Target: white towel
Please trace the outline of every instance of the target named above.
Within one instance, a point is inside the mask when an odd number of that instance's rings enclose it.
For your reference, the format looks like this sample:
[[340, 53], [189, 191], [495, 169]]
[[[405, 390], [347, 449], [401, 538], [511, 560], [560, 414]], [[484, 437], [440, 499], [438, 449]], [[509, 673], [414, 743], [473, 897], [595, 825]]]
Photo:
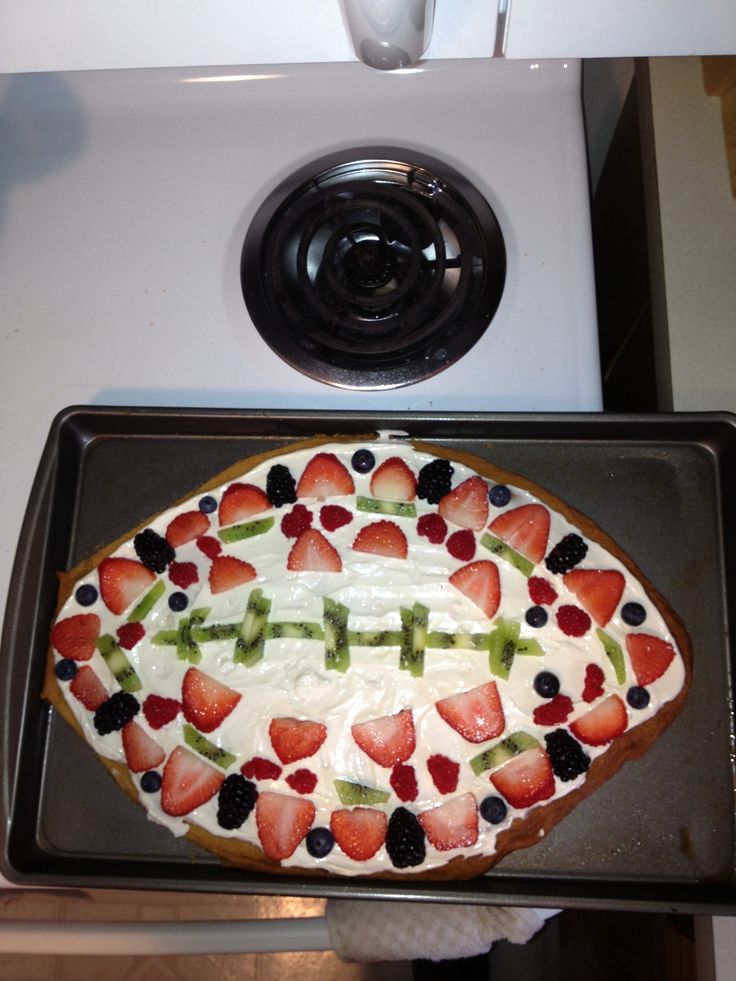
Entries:
[[532, 909], [420, 902], [363, 900], [329, 900], [326, 909], [327, 923], [333, 947], [342, 960], [363, 962], [402, 961], [420, 959], [438, 961], [471, 957], [487, 952], [495, 941], [505, 939], [517, 944], [524, 944], [540, 929], [550, 912]]

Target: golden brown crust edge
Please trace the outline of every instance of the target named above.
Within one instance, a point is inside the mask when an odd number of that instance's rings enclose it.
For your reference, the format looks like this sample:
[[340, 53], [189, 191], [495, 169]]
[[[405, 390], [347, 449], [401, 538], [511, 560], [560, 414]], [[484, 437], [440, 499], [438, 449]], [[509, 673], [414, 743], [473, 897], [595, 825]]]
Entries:
[[[683, 623], [667, 601], [654, 587], [635, 563], [594, 521], [528, 478], [499, 467], [476, 455], [415, 440], [409, 440], [416, 449], [463, 464], [495, 483], [508, 483], [527, 491], [561, 514], [590, 540], [602, 546], [617, 558], [643, 586], [652, 603], [661, 614], [677, 644], [685, 666], [685, 681], [679, 694], [663, 706], [654, 717], [624, 734], [590, 765], [584, 785], [561, 798], [534, 808], [498, 836], [495, 855], [452, 859], [442, 866], [430, 870], [411, 872], [377, 872], [355, 878], [403, 881], [461, 881], [483, 875], [511, 852], [537, 844], [574, 808], [614, 776], [626, 762], [643, 756], [678, 716], [684, 704], [692, 678], [693, 660], [691, 643]], [[260, 849], [245, 842], [214, 835], [202, 828], [190, 826], [186, 838], [217, 856], [224, 864], [260, 873], [338, 879], [346, 878], [323, 870], [281, 865], [266, 858]], [[369, 441], [377, 439], [377, 433], [363, 435], [317, 436], [240, 460], [166, 507], [173, 506], [246, 474], [265, 460], [303, 449], [316, 448], [327, 443]], [[57, 612], [71, 594], [74, 583], [149, 523], [148, 519], [68, 572], [61, 574]], [[49, 648], [42, 695], [84, 739], [84, 735], [66, 702], [55, 677], [53, 651]], [[136, 788], [125, 765], [98, 757], [118, 783], [133, 801], [140, 805]]]

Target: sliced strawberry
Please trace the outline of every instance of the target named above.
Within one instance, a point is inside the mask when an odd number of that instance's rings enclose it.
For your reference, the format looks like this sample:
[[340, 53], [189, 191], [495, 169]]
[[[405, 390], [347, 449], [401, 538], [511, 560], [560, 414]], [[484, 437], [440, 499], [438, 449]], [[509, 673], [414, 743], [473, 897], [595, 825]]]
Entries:
[[436, 707], [441, 717], [466, 740], [472, 743], [480, 743], [500, 735], [505, 727], [505, 718], [495, 680], [456, 695], [445, 698], [436, 703]]
[[90, 660], [94, 652], [96, 641], [100, 633], [100, 618], [95, 614], [77, 614], [59, 621], [54, 626], [51, 633], [51, 643], [62, 657], [78, 661]]
[[540, 746], [525, 751], [510, 760], [491, 775], [491, 782], [513, 808], [526, 808], [553, 795], [555, 791], [555, 781], [551, 762], [545, 751]]
[[182, 705], [185, 718], [200, 731], [209, 733], [216, 729], [231, 712], [240, 700], [242, 695], [195, 667], [191, 667], [187, 670], [182, 683]]
[[353, 737], [360, 748], [375, 762], [384, 767], [392, 767], [396, 764], [404, 762], [413, 754], [416, 744], [413, 716], [411, 709], [405, 709], [394, 715], [379, 718], [353, 725], [351, 729]]
[[177, 515], [167, 526], [165, 536], [168, 543], [175, 549], [206, 534], [210, 526], [209, 518], [199, 510], [192, 510]]
[[476, 802], [472, 793], [466, 793], [418, 815], [418, 820], [431, 843], [439, 852], [474, 845], [478, 837], [478, 818]]
[[251, 564], [229, 555], [218, 555], [213, 559], [209, 574], [209, 582], [211, 593], [216, 594], [227, 591], [253, 580], [257, 574], [255, 569]]
[[165, 758], [165, 752], [153, 738], [147, 734], [141, 726], [134, 721], [130, 721], [122, 728], [122, 743], [128, 767], [133, 772], [138, 773], [153, 769], [159, 766]]
[[255, 485], [236, 482], [228, 486], [221, 497], [218, 514], [221, 526], [228, 525], [241, 521], [271, 508], [271, 504], [265, 492]]
[[70, 684], [70, 689], [73, 695], [90, 711], [96, 712], [99, 707], [108, 699], [108, 693], [103, 683], [91, 667], [85, 665], [78, 670]]
[[675, 656], [675, 649], [671, 644], [658, 637], [642, 633], [631, 633], [626, 636], [626, 647], [638, 684], [643, 687], [655, 681], [662, 676]]
[[353, 543], [352, 548], [357, 551], [392, 558], [406, 559], [408, 552], [408, 544], [405, 534], [394, 522], [387, 520], [379, 520], [365, 526], [359, 531]]
[[625, 582], [623, 575], [618, 570], [574, 569], [563, 576], [563, 583], [577, 598], [583, 607], [600, 627], [605, 626], [614, 614], [623, 593]]
[[265, 855], [275, 861], [281, 861], [290, 857], [311, 828], [316, 811], [314, 804], [306, 799], [262, 790], [258, 796], [256, 803], [256, 821], [259, 839]]
[[470, 563], [460, 568], [449, 577], [449, 582], [479, 608], [487, 618], [491, 619], [498, 609], [501, 597], [500, 579], [497, 567], [491, 560], [478, 560]]
[[493, 534], [532, 562], [537, 563], [543, 559], [546, 552], [550, 525], [550, 513], [542, 504], [528, 504], [503, 512], [488, 526]]
[[311, 528], [301, 534], [292, 547], [287, 560], [287, 567], [290, 571], [329, 572], [342, 572], [342, 563], [339, 553], [320, 531]]
[[355, 492], [354, 482], [349, 472], [333, 453], [320, 452], [313, 456], [307, 465], [298, 482], [296, 490], [298, 498], [307, 497], [323, 500], [331, 496], [351, 495]]
[[488, 484], [479, 476], [475, 475], [465, 480], [439, 500], [438, 512], [445, 519], [461, 527], [479, 531], [483, 529], [488, 519], [489, 506], [488, 501]]
[[224, 773], [208, 764], [200, 757], [181, 746], [177, 746], [170, 755], [163, 770], [161, 792], [161, 807], [166, 814], [176, 817], [182, 817], [211, 799], [219, 790], [224, 780]]
[[627, 727], [628, 719], [626, 707], [622, 699], [616, 694], [611, 694], [589, 711], [571, 723], [570, 730], [581, 742], [591, 746], [598, 746], [606, 744], [624, 733]]
[[407, 502], [415, 500], [417, 481], [413, 472], [403, 459], [397, 457], [391, 457], [380, 464], [371, 477], [370, 486], [370, 493], [377, 499], [396, 502]]
[[337, 844], [346, 855], [356, 861], [367, 861], [375, 855], [385, 841], [388, 823], [387, 816], [383, 811], [368, 807], [357, 807], [352, 809], [340, 809], [333, 811], [330, 821], [330, 828]]
[[327, 735], [327, 729], [325, 725], [317, 722], [286, 717], [272, 719], [269, 729], [269, 734], [273, 748], [280, 761], [285, 765], [314, 755], [322, 745]]
[[156, 579], [155, 573], [138, 561], [122, 557], [112, 557], [103, 560], [98, 568], [101, 598], [112, 614], [121, 615]]

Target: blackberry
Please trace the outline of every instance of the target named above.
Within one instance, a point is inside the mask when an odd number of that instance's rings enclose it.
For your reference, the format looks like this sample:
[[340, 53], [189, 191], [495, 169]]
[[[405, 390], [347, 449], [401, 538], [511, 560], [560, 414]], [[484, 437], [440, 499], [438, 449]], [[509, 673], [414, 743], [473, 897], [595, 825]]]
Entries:
[[123, 691], [117, 691], [106, 700], [96, 711], [94, 717], [94, 725], [99, 735], [105, 735], [113, 731], [119, 731], [138, 714], [140, 707], [138, 700], [131, 694]]
[[416, 816], [404, 807], [398, 807], [393, 812], [389, 820], [386, 842], [386, 849], [393, 864], [396, 868], [405, 868], [419, 865], [425, 860], [426, 850], [424, 832]]
[[573, 533], [568, 533], [553, 548], [545, 560], [545, 565], [550, 572], [556, 574], [563, 574], [569, 571], [582, 561], [588, 551], [588, 547], [581, 537]]
[[545, 736], [546, 748], [551, 761], [554, 773], [564, 782], [572, 780], [587, 770], [590, 764], [590, 759], [581, 746], [566, 729], [557, 729]]
[[163, 573], [168, 565], [175, 557], [175, 551], [164, 538], [148, 527], [134, 537], [134, 548], [138, 557], [143, 564], [157, 574]]
[[229, 830], [240, 828], [247, 819], [255, 805], [258, 794], [255, 784], [248, 780], [240, 774], [236, 773], [228, 776], [223, 783], [218, 796], [218, 803], [217, 820], [220, 827]]
[[270, 468], [267, 476], [266, 487], [266, 494], [271, 504], [275, 507], [280, 507], [286, 504], [294, 503], [297, 499], [296, 490], [296, 483], [289, 469], [285, 465], [277, 464]]
[[431, 504], [437, 504], [451, 489], [451, 479], [454, 472], [454, 468], [449, 460], [438, 458], [423, 466], [419, 472], [416, 492], [418, 497], [426, 500]]

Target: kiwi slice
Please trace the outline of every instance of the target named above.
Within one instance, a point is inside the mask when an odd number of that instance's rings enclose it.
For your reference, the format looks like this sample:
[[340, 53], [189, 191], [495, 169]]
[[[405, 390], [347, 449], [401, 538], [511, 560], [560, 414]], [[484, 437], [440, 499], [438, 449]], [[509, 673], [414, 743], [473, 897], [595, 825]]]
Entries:
[[427, 607], [417, 602], [412, 609], [401, 608], [400, 613], [402, 628], [402, 638], [399, 664], [400, 670], [408, 670], [412, 676], [419, 677], [423, 675], [429, 611]]
[[356, 499], [356, 504], [357, 510], [370, 513], [377, 513], [397, 517], [417, 518], [416, 506], [412, 503], [386, 501], [359, 495]]
[[235, 646], [234, 660], [249, 667], [255, 664], [263, 658], [265, 644], [267, 620], [271, 607], [271, 600], [263, 596], [262, 589], [255, 589], [250, 592], [247, 603], [246, 611]]
[[212, 763], [224, 769], [228, 768], [236, 759], [235, 755], [218, 747], [204, 736], [190, 723], [185, 723], [183, 729], [184, 741], [189, 747]]
[[529, 749], [535, 748], [540, 745], [537, 739], [525, 731], [520, 731], [512, 734], [474, 757], [470, 761], [470, 765], [475, 775], [477, 776], [488, 770], [496, 768], [516, 756]]
[[176, 650], [178, 659], [194, 664], [198, 664], [201, 660], [201, 652], [196, 642], [192, 639], [191, 624], [191, 618], [183, 617], [179, 620], [176, 642]]
[[[203, 643], [220, 640], [234, 640], [239, 637], [241, 628], [239, 624], [213, 624], [205, 626], [195, 626], [192, 622], [191, 627], [191, 632], [192, 638], [195, 643]], [[168, 633], [167, 631], [161, 631], [162, 635]], [[154, 638], [154, 644], [157, 640]]]
[[485, 532], [479, 543], [497, 557], [507, 562], [513, 566], [527, 578], [531, 576], [534, 569], [534, 563], [489, 532]]
[[272, 622], [267, 624], [265, 628], [265, 633], [266, 639], [293, 639], [324, 640], [324, 632], [320, 624], [303, 621], [299, 622], [282, 621], [284, 622]]
[[373, 805], [388, 802], [391, 793], [342, 779], [334, 779], [334, 785], [341, 803], [346, 806], [363, 805]]
[[96, 646], [123, 691], [129, 693], [141, 690], [142, 684], [139, 677], [122, 649], [111, 634], [103, 634], [96, 640]]
[[337, 602], [328, 597], [324, 597], [324, 629], [325, 651], [325, 668], [346, 672], [350, 663], [350, 657], [347, 626], [349, 610], [345, 605]]
[[444, 631], [431, 631], [427, 633], [426, 645], [427, 649], [443, 649], [450, 650], [454, 649], [488, 651], [489, 633], [484, 633], [471, 634], [467, 633], [452, 633]]
[[508, 679], [512, 663], [516, 653], [516, 646], [520, 631], [520, 624], [516, 621], [500, 618], [495, 621], [494, 628], [489, 635], [488, 639], [489, 661], [490, 670], [495, 675], [503, 679]]
[[604, 648], [605, 652], [613, 666], [618, 684], [623, 684], [626, 680], [626, 672], [624, 656], [621, 646], [611, 636], [601, 629], [597, 627], [596, 634]]
[[388, 647], [401, 646], [403, 636], [402, 631], [394, 630], [382, 630], [357, 631], [348, 631], [348, 644], [369, 647]]
[[166, 590], [166, 586], [163, 580], [158, 579], [135, 606], [127, 618], [128, 622], [140, 622], [149, 614], [156, 603], [164, 594]]
[[273, 516], [265, 518], [258, 519], [234, 525], [218, 531], [218, 536], [223, 543], [229, 544], [266, 533], [273, 527], [275, 520]]

